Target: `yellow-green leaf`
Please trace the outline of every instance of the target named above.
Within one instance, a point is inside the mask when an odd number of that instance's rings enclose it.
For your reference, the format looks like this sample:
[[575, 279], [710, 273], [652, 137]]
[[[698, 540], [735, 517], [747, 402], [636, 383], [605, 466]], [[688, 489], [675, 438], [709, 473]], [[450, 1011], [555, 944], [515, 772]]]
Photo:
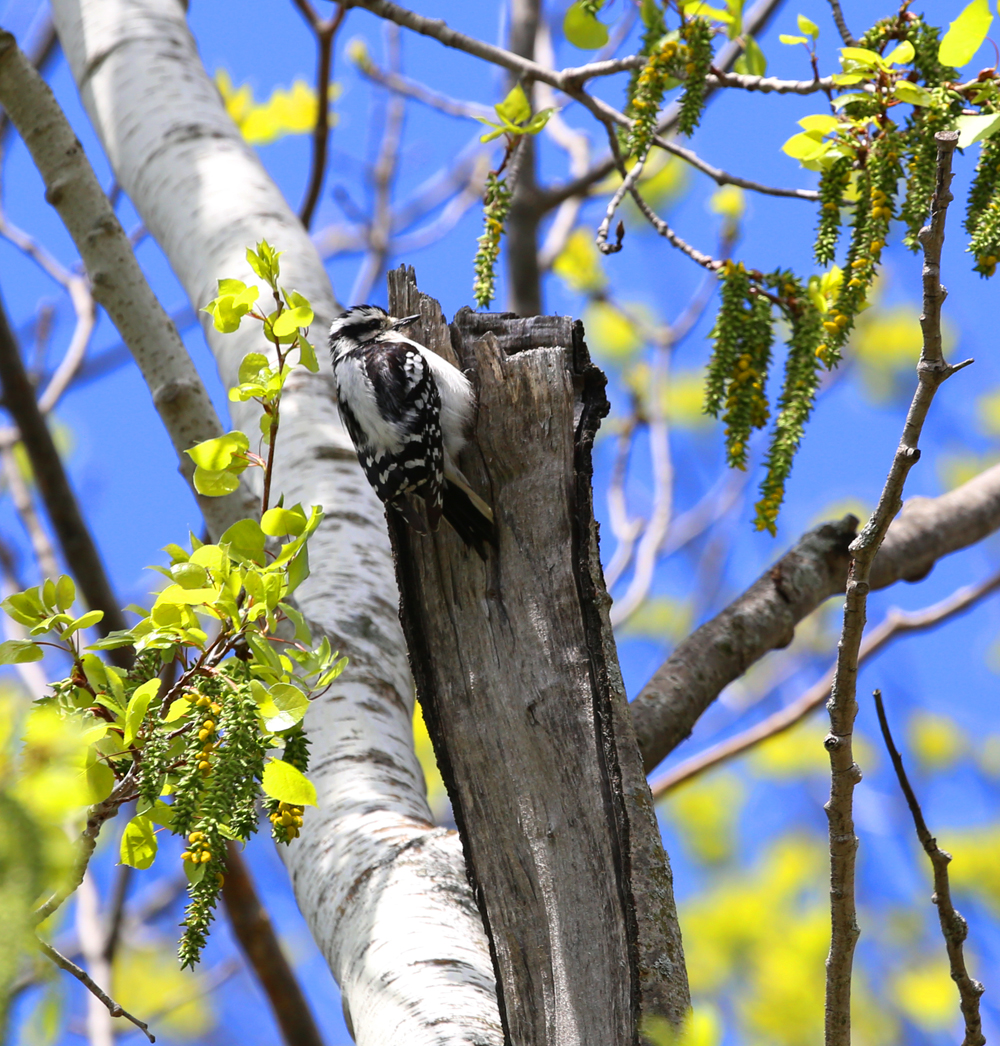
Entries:
[[58, 579], [55, 586], [56, 604], [60, 611], [68, 611], [72, 606], [76, 598], [75, 585], [71, 577], [62, 574]]
[[151, 700], [158, 694], [161, 684], [161, 679], [154, 677], [138, 687], [129, 700], [126, 711], [123, 744], [126, 748], [132, 744], [141, 725]]
[[42, 649], [39, 645], [28, 640], [8, 640], [0, 644], [0, 665], [7, 664], [19, 664], [40, 661], [44, 656]]
[[899, 44], [888, 54], [884, 56], [885, 62], [889, 64], [897, 64], [901, 65], [910, 63], [915, 56], [915, 50], [913, 44], [908, 40], [904, 40]]
[[64, 638], [78, 631], [84, 630], [100, 622], [104, 616], [104, 611], [98, 610], [92, 610], [70, 622], [66, 627], [63, 633]]
[[181, 697], [176, 699], [171, 703], [163, 722], [168, 723], [174, 722], [186, 715], [191, 709], [191, 702], [185, 698]]
[[837, 128], [840, 122], [837, 117], [827, 114], [814, 114], [803, 118], [798, 121], [799, 125], [807, 132], [818, 132], [821, 136], [829, 133]]
[[567, 10], [563, 23], [563, 29], [566, 39], [576, 47], [586, 50], [595, 50], [605, 46], [609, 40], [607, 27], [584, 9], [580, 0], [576, 0]]
[[197, 492], [203, 496], [216, 497], [228, 495], [237, 489], [240, 483], [238, 475], [228, 471], [212, 471], [197, 466], [193, 478], [193, 483]]
[[961, 68], [970, 62], [988, 34], [993, 18], [989, 8], [988, 0], [973, 0], [962, 11], [956, 20], [952, 22], [939, 47], [938, 58], [942, 65]]
[[282, 507], [278, 507], [267, 510], [262, 517], [260, 526], [264, 534], [271, 536], [284, 536], [289, 535], [298, 536], [304, 532], [307, 522], [307, 518], [301, 507], [286, 509]]
[[964, 149], [976, 142], [993, 136], [1000, 127], [1000, 115], [994, 114], [987, 114], [983, 115], [964, 115], [957, 118], [955, 125], [960, 132], [958, 147]]
[[279, 759], [271, 759], [265, 767], [262, 779], [262, 789], [269, 797], [294, 805], [317, 805], [317, 796], [315, 786], [296, 768], [290, 764]]
[[300, 334], [298, 339], [300, 352], [300, 361], [305, 368], [313, 373], [317, 373], [319, 369], [319, 365], [314, 348], [304, 335]]
[[807, 44], [808, 42], [807, 38], [803, 36], [798, 36], [786, 34], [779, 34], [779, 41], [783, 44], [790, 45]]
[[818, 38], [819, 34], [819, 30], [818, 26], [806, 17], [801, 14], [797, 16], [797, 24], [799, 31], [810, 37], [814, 40]]
[[285, 310], [275, 321], [273, 325], [273, 332], [276, 336], [281, 337], [293, 334], [300, 328], [306, 328], [313, 322], [314, 316], [313, 310], [308, 307], [298, 307], [293, 309]]
[[260, 704], [260, 713], [264, 719], [266, 728], [270, 731], [276, 733], [290, 728], [301, 722], [309, 706], [309, 700], [303, 692], [291, 684], [277, 683], [270, 688], [267, 698]]
[[894, 86], [894, 94], [901, 102], [921, 106], [934, 105], [934, 96], [927, 90], [907, 80], [900, 80]]
[[158, 847], [152, 821], [146, 814], [132, 817], [124, 830], [120, 846], [120, 859], [122, 864], [141, 869], [148, 869], [154, 862]]
[[782, 147], [783, 151], [788, 155], [801, 161], [815, 159], [827, 151], [829, 145], [819, 140], [812, 134], [807, 131], [793, 136], [786, 141]]
[[243, 432], [236, 430], [216, 438], [204, 441], [185, 451], [195, 464], [204, 470], [216, 472], [227, 469], [233, 464], [234, 458], [246, 452], [249, 448], [249, 440]]
[[238, 373], [238, 379], [240, 384], [256, 382], [261, 371], [269, 368], [268, 358], [262, 353], [253, 352], [246, 355], [241, 362]]

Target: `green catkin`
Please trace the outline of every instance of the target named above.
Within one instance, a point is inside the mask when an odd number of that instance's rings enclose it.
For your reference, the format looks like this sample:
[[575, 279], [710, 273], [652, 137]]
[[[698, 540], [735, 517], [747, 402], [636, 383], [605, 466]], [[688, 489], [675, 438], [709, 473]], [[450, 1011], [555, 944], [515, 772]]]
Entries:
[[834, 259], [841, 228], [841, 208], [844, 191], [850, 180], [850, 172], [854, 162], [852, 157], [846, 156], [839, 158], [823, 171], [819, 186], [819, 200], [820, 206], [818, 227], [814, 250], [814, 255], [819, 265], [828, 266]]
[[918, 235], [929, 215], [931, 200], [935, 186], [937, 158], [937, 144], [934, 137], [936, 132], [947, 129], [951, 121], [950, 115], [923, 107], [915, 107], [904, 135], [906, 158], [906, 194], [899, 214], [907, 229], [902, 242], [908, 249], [915, 252], [920, 246]]
[[723, 273], [722, 303], [714, 331], [715, 345], [709, 367], [706, 412], [718, 417], [721, 413], [725, 428], [727, 463], [732, 467], [746, 469], [749, 437], [752, 431], [767, 425], [768, 413], [765, 389], [773, 339], [773, 324], [771, 303], [767, 296], [753, 286], [743, 265], [728, 262]]
[[675, 41], [666, 41], [649, 56], [647, 63], [638, 76], [634, 94], [631, 99], [629, 110], [634, 122], [632, 128], [624, 137], [624, 150], [627, 155], [643, 156], [656, 133], [659, 111], [669, 80], [675, 73], [680, 50]]
[[855, 318], [866, 303], [868, 293], [874, 281], [893, 215], [894, 198], [902, 173], [900, 157], [903, 142], [890, 123], [868, 153], [866, 166], [858, 183], [859, 196], [856, 204], [851, 243], [847, 254], [843, 279], [835, 304], [823, 322], [824, 340], [816, 351], [828, 368], [834, 366], [841, 359], [841, 351], [854, 325]]
[[1000, 138], [994, 137], [984, 140], [969, 195], [964, 227], [971, 237], [968, 250], [975, 258], [974, 270], [987, 279], [994, 274], [1000, 253]]
[[490, 305], [495, 295], [495, 269], [506, 219], [509, 212], [512, 194], [505, 181], [493, 171], [488, 175], [484, 196], [484, 232], [478, 239], [478, 249], [474, 259], [475, 278], [473, 288], [473, 294], [478, 306], [484, 309]]
[[699, 124], [705, 103], [706, 93], [706, 82], [713, 56], [713, 32], [708, 22], [700, 18], [695, 18], [682, 25], [681, 34], [687, 45], [685, 69], [685, 88], [680, 101], [678, 128], [680, 134], [690, 136]]
[[778, 404], [778, 412], [765, 462], [765, 476], [760, 488], [761, 498], [756, 505], [755, 528], [775, 534], [777, 516], [784, 498], [786, 481], [814, 404], [820, 377], [820, 363], [816, 351], [823, 334], [820, 313], [810, 301], [801, 283], [790, 272], [779, 275], [782, 297], [782, 307], [791, 328], [788, 344], [783, 387]]
[[[654, 18], [650, 25], [646, 25], [637, 54], [649, 58], [657, 48], [666, 32], [666, 24], [662, 10], [656, 5]], [[633, 119], [636, 115], [633, 105], [640, 79], [646, 68], [632, 70], [626, 90], [626, 98], [623, 113]], [[624, 152], [628, 152], [627, 142], [631, 132], [624, 128], [619, 128], [618, 133], [620, 146]]]

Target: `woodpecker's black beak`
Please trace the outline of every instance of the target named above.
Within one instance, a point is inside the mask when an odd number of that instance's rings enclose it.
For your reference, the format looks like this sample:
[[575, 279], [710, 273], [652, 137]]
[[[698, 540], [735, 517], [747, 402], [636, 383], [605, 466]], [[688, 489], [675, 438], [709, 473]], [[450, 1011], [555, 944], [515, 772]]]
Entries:
[[404, 318], [395, 320], [390, 324], [390, 329], [397, 330], [404, 328], [414, 323], [420, 319], [420, 315], [414, 315]]

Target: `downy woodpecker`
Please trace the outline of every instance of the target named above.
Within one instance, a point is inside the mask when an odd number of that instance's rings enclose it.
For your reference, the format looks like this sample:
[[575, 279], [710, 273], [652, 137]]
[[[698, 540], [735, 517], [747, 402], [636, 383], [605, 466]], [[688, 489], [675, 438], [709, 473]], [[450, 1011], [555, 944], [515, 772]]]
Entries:
[[340, 413], [355, 446], [363, 471], [382, 502], [400, 512], [415, 531], [427, 533], [412, 497], [422, 497], [430, 529], [436, 530], [442, 514], [464, 541], [485, 559], [485, 543], [497, 544], [492, 510], [472, 490], [456, 463], [474, 413], [475, 401], [471, 383], [461, 371], [423, 346], [399, 332], [420, 318], [416, 316], [394, 319], [378, 306], [356, 305], [336, 318], [330, 327], [330, 345]]

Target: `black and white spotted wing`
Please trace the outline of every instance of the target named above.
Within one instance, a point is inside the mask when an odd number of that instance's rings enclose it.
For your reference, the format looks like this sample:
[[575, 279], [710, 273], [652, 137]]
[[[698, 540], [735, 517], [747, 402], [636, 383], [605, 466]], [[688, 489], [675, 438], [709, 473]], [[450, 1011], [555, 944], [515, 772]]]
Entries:
[[436, 530], [442, 512], [444, 484], [444, 458], [440, 395], [431, 369], [418, 349], [404, 343], [380, 342], [353, 348], [335, 361], [340, 413], [355, 445], [362, 468], [381, 501], [405, 512], [405, 498], [416, 493], [425, 500], [429, 525]]

